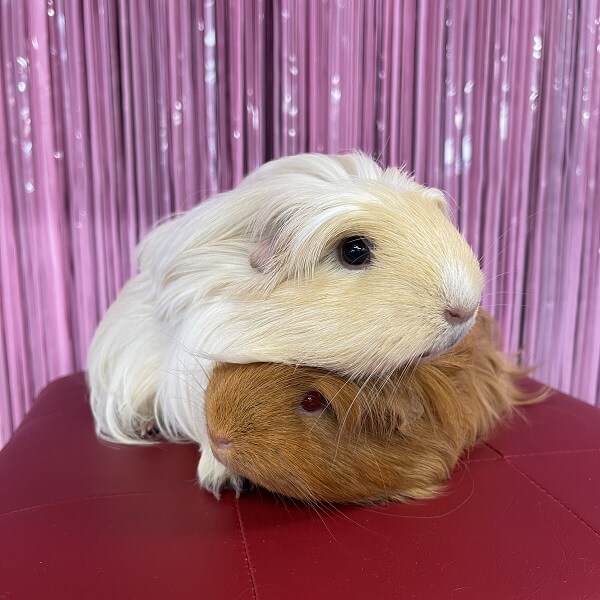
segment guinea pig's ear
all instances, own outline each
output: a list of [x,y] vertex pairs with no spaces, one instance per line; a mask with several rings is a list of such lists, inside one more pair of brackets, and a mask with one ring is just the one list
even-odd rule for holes
[[267,238],[257,243],[251,251],[250,254],[249,260],[251,267],[260,272],[266,271],[270,262],[272,261],[274,255],[273,238]]
[[433,188],[429,188],[427,191],[430,198],[443,213],[447,218],[450,218],[450,209],[448,204],[448,200],[446,194],[440,190]]
[[295,260],[291,260],[292,249],[294,245],[292,233],[282,228],[271,234],[267,235],[259,241],[251,248],[249,258],[250,265],[256,270],[269,276],[270,283],[276,283],[286,278],[292,277],[300,272],[300,265],[303,260],[304,255],[311,252],[305,249],[295,252]]
[[251,249],[249,259],[251,267],[260,272],[270,275],[273,283],[291,275],[291,266],[287,256],[289,252],[289,243],[281,234],[276,236],[268,237],[260,241]]

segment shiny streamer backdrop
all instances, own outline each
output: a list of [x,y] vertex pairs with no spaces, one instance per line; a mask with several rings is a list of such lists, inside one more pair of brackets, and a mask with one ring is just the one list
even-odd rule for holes
[[593,403],[598,403],[600,343],[600,199],[599,195],[600,1],[350,0],[147,1],[1,0],[0,159],[0,443],[6,440],[30,406],[35,393],[53,377],[82,368],[95,325],[132,271],[133,246],[162,216],[191,207],[218,190],[230,188],[249,170],[271,158],[304,151],[336,152],[359,147],[385,164],[404,165],[422,182],[446,189],[452,201],[455,219],[481,259],[488,281],[484,301],[502,323],[506,350],[522,351],[540,379]]

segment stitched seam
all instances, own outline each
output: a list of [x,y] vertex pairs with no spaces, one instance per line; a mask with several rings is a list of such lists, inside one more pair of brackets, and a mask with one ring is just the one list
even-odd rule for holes
[[522,469],[509,460],[505,460],[505,462],[522,475],[547,496],[553,500],[574,517],[590,529],[596,536],[600,538],[600,531],[598,531],[589,523],[563,502],[557,498]]
[[564,455],[581,453],[600,452],[600,448],[588,448],[590,449],[568,450],[546,451],[546,452],[515,454],[509,454],[504,457],[508,458],[531,457],[539,456],[554,455]]
[[492,451],[503,459],[505,459],[505,456],[502,454],[503,453],[491,445],[487,442],[484,442],[484,446],[488,447]]
[[[546,495],[553,500],[592,531],[596,536],[600,537],[600,532],[596,530],[593,526],[552,494],[545,488],[531,477],[529,474],[513,463],[510,459],[522,456],[542,456],[546,454],[565,454],[581,452],[582,451],[560,451],[534,454],[512,455],[506,456],[499,450],[489,444],[490,443],[485,442],[483,444],[502,457],[503,461],[523,476]],[[593,451],[597,451],[595,448]]]
[[249,577],[251,583],[254,600],[258,600],[257,588],[253,570],[251,564],[248,545],[242,521],[241,513],[239,505],[239,499],[235,498],[235,504],[236,512],[244,554],[245,561],[247,566]]
[[149,491],[126,492],[107,494],[102,494],[90,496],[85,496],[73,498],[67,498],[60,500],[32,505],[26,506],[8,511],[0,514],[0,519],[6,517],[25,512],[55,507],[73,503],[109,499],[116,499],[159,494],[171,494],[173,490],[147,490]]

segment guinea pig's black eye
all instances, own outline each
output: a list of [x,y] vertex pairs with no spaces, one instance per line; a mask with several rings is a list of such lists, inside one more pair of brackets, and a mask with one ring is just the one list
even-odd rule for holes
[[308,391],[302,399],[301,404],[302,409],[307,412],[315,412],[324,409],[327,405],[327,401],[320,392],[316,391]]
[[358,268],[366,266],[371,263],[371,249],[369,241],[365,238],[360,236],[352,236],[342,240],[339,246],[339,258],[343,265],[350,268]]

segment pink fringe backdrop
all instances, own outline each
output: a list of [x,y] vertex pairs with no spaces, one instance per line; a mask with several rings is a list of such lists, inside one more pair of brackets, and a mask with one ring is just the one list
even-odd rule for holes
[[1,0],[0,7],[0,275],[0,443],[6,440],[30,406],[35,393],[51,378],[84,367],[86,351],[96,323],[132,271],[132,250],[139,239],[162,215],[189,208],[216,191],[231,187],[248,171],[270,158],[305,151],[336,152],[359,147],[387,164],[406,165],[420,181],[444,188],[452,198],[457,222],[481,258],[488,280],[484,302],[501,321],[507,351],[524,350],[524,358],[537,366],[536,377],[593,403],[598,403],[600,346],[600,136],[600,1],[596,0],[296,0],[160,1]]

